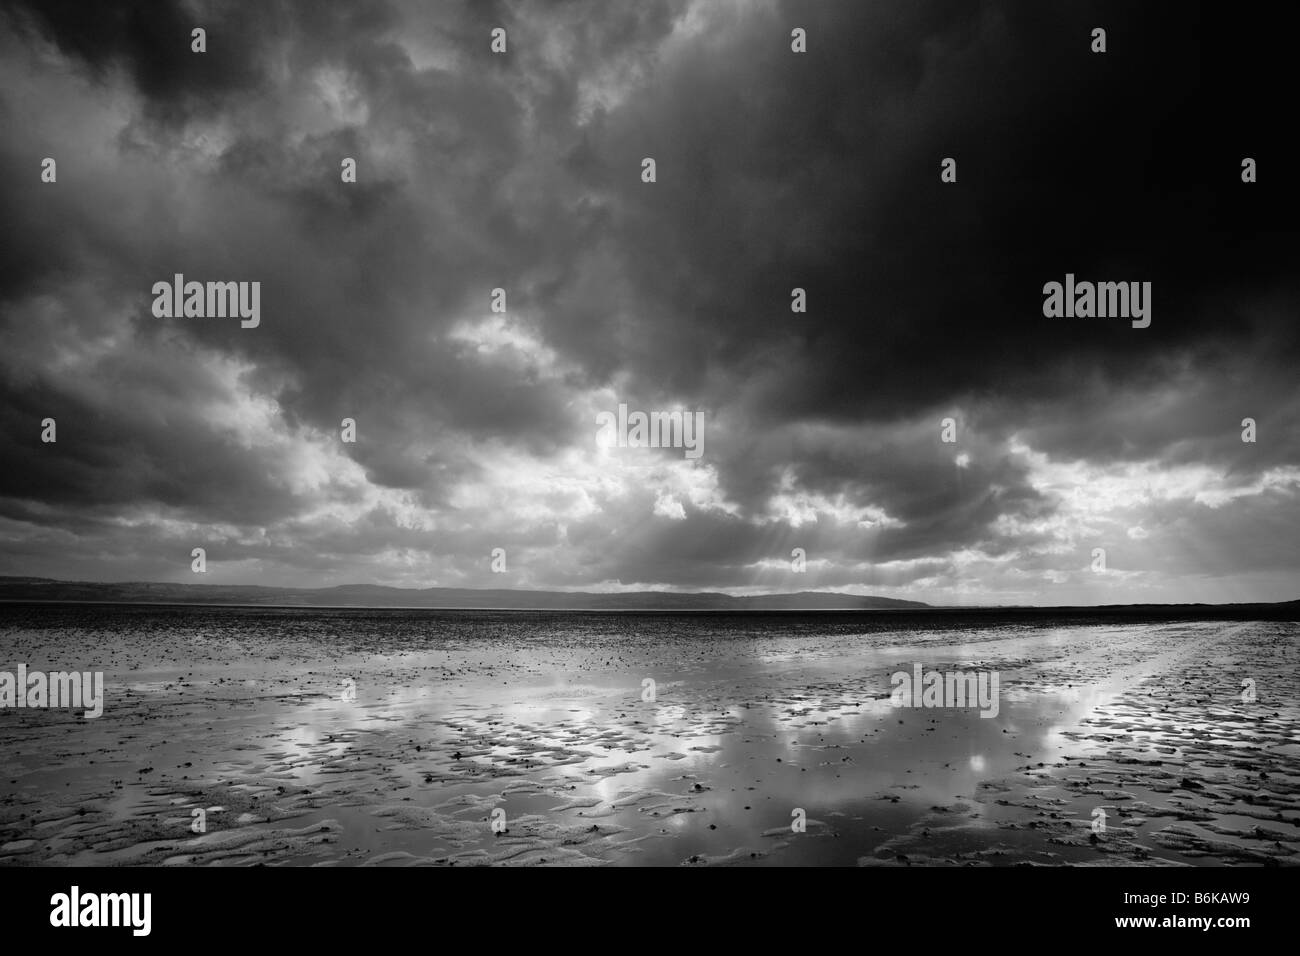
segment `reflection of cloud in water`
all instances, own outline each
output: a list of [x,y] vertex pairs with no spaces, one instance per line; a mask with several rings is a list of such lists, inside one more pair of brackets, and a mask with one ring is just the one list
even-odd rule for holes
[[[115,799],[146,816],[159,783],[206,805],[246,803],[229,818],[264,821],[266,804],[297,815],[293,825],[330,825],[329,841],[295,844],[292,862],[357,862],[401,851],[448,861],[679,863],[689,859],[852,864],[896,839],[920,841],[906,851],[924,857],[967,840],[986,847],[1012,838],[995,824],[1015,821],[1024,859],[1050,835],[1023,827],[1040,809],[1032,800],[1065,777],[1058,758],[1092,753],[1122,746],[1147,761],[1155,735],[1200,750],[1211,768],[1217,740],[1257,741],[1266,728],[1225,693],[1206,706],[1170,677],[1202,639],[1226,655],[1257,654],[1241,664],[1273,694],[1267,658],[1220,638],[1222,625],[903,632],[789,633],[783,620],[752,636],[710,640],[711,623],[661,638],[651,618],[612,636],[570,635],[536,624],[527,641],[479,640],[398,655],[363,652],[323,663],[315,651],[290,664],[285,646],[268,640],[266,660],[196,662],[185,687],[141,683],[139,699],[121,699],[118,718],[143,729],[123,744],[118,726],[84,726],[73,789],[50,769],[43,714],[17,716],[30,735],[17,740],[11,796],[22,802],[41,789],[96,810],[96,787],[110,791],[111,764],[88,761],[102,751],[124,752],[159,769],[156,777],[128,783]],[[888,674],[917,662],[939,668],[971,664],[1000,671],[1004,705],[996,719],[981,718],[977,709],[892,708]],[[1086,723],[1135,693],[1120,731]],[[494,836],[484,818],[496,804],[506,807],[511,833]],[[1033,798],[998,804],[994,798],[1023,777]],[[797,836],[788,829],[795,806],[820,824]],[[641,701],[640,675],[656,675],[658,700]],[[1150,717],[1166,702],[1180,707],[1178,721]],[[1194,672],[1209,682],[1236,658]],[[342,699],[343,679],[356,679],[356,699]],[[143,719],[165,706],[169,722]],[[1149,773],[1145,764],[1125,766],[1124,774]],[[267,862],[287,859],[269,843]],[[1236,690],[1237,673],[1219,680]],[[1286,776],[1270,774],[1276,790]],[[1162,705],[1143,703],[1154,692]]]

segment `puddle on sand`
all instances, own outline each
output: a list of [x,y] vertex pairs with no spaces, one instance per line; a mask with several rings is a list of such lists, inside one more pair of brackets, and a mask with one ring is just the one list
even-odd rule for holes
[[[1300,718],[1294,686],[1299,628],[1293,624],[1207,624],[782,634],[772,628],[751,634],[690,636],[677,621],[671,634],[533,632],[520,641],[400,639],[379,632],[238,640],[239,659],[225,656],[235,638],[210,624],[201,639],[183,629],[105,644],[109,706],[96,722],[48,711],[5,711],[0,718],[6,770],[0,785],[0,866],[36,863],[268,865],[863,865],[1293,863],[1300,848]],[[918,661],[926,668],[997,671],[1002,689],[998,714],[984,719],[976,709],[893,708],[889,675]],[[57,660],[73,642],[84,655],[85,633],[2,632],[6,642]],[[1239,700],[1244,677],[1260,689],[1255,704]],[[191,832],[192,810],[205,810],[207,833]],[[646,677],[656,680],[656,700],[640,699]],[[1098,807],[1105,812],[1106,830],[1092,829]]]

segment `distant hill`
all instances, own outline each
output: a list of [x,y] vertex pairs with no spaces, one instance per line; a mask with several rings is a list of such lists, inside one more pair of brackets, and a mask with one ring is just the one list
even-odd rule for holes
[[795,610],[928,608],[921,602],[830,592],[808,592],[740,597],[714,592],[662,592],[648,591],[613,593],[540,591],[509,589],[432,588],[422,589],[356,585],[304,589],[242,585],[73,582],[31,577],[0,577],[0,601],[89,602],[342,607],[369,607],[644,610]]
[[345,608],[510,609],[641,611],[878,611],[896,613],[933,627],[1019,623],[1028,625],[1108,622],[1127,623],[1203,620],[1300,620],[1300,601],[1259,604],[1147,604],[1075,606],[937,606],[919,602],[832,592],[805,592],[737,597],[716,592],[667,592],[645,591],[618,593],[573,592],[509,589],[429,588],[421,589],[363,585],[308,588],[132,582],[122,583],[75,582],[33,577],[0,576],[0,602],[89,603]]

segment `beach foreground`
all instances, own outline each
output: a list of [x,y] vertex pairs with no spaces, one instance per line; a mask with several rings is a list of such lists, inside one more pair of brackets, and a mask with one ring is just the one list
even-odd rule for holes
[[[686,615],[65,607],[0,607],[0,666],[104,671],[104,716],[87,721],[77,710],[0,709],[0,865],[1076,865],[1293,865],[1300,857],[1300,625],[1288,621],[922,628],[867,615]],[[919,669],[997,675],[997,714],[975,707],[895,707],[890,676]]]

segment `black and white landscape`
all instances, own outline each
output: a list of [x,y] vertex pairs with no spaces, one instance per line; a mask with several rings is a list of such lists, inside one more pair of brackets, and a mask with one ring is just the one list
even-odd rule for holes
[[1207,4],[753,0],[0,2],[0,617],[0,865],[417,865],[1293,865],[1300,860],[1300,274],[1287,32],[1241,10]]

